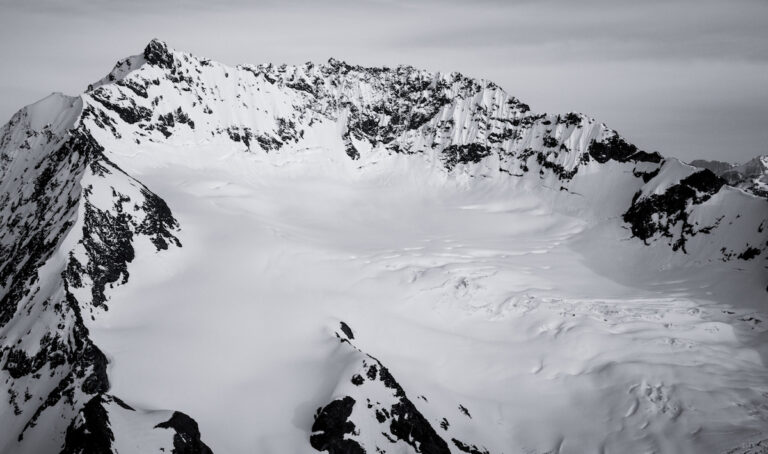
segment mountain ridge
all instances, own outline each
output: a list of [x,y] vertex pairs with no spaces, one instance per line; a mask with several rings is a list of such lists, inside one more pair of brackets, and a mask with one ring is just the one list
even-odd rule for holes
[[763,197],[768,197],[768,154],[764,155],[760,155],[742,164],[734,164],[717,161],[695,160],[689,164],[702,168],[707,168],[723,179],[731,186],[740,188],[755,195]]
[[[200,143],[215,149],[225,143],[243,153],[271,159],[297,159],[313,146],[329,150],[353,172],[379,167],[392,156],[421,159],[441,177],[470,182],[485,179],[519,179],[522,186],[544,192],[560,210],[589,210],[599,219],[620,217],[635,240],[708,262],[733,262],[757,270],[768,254],[766,200],[728,187],[715,174],[636,148],[606,126],[582,114],[549,115],[531,113],[529,107],[488,81],[469,79],[457,73],[432,73],[405,66],[394,68],[365,68],[330,59],[326,65],[243,65],[233,68],[172,50],[163,42],[153,39],[142,53],[119,61],[112,71],[77,97],[52,95],[19,111],[0,131],[0,218],[4,227],[0,237],[0,256],[2,368],[13,414],[2,415],[10,436],[0,440],[3,452],[110,452],[127,440],[119,427],[138,427],[149,449],[164,448],[171,452],[210,452],[194,422],[179,411],[154,412],[130,406],[109,393],[108,359],[91,339],[88,323],[108,310],[110,289],[130,281],[128,265],[138,258],[184,247],[179,237],[184,227],[173,214],[174,209],[139,179],[128,158],[135,148],[169,145],[182,150]],[[372,417],[391,428],[384,438],[352,440],[341,433],[337,442],[311,442],[329,452],[364,452],[393,439],[417,449],[421,435],[435,442],[435,452],[486,452],[472,441],[452,437],[452,447],[438,435],[390,376],[382,389],[394,392],[390,409],[376,408]],[[338,410],[334,399],[320,413],[327,434],[350,415]],[[363,372],[351,382],[371,371],[368,361],[382,364],[362,351]],[[184,157],[156,155],[157,162],[167,164]],[[589,205],[604,196],[610,203]]]

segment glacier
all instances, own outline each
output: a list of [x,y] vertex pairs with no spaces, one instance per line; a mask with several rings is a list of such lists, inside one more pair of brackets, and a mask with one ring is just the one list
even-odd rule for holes
[[332,453],[748,453],[765,452],[768,435],[768,314],[768,200],[694,166],[639,149],[605,125],[581,113],[539,114],[492,82],[408,67],[366,68],[331,59],[325,64],[229,66],[182,52],[153,39],[140,54],[118,61],[113,70],[77,97],[55,94],[20,110],[0,131],[0,375],[2,386],[0,453],[175,452],[179,453],[320,452]]

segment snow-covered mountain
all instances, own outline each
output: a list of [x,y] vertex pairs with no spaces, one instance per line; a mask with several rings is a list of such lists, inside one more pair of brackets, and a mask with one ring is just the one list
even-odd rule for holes
[[367,68],[332,60],[324,64],[228,66],[174,50],[154,39],[141,54],[125,59],[78,97],[54,94],[19,111],[0,131],[0,371],[7,405],[0,407],[0,452],[174,452],[487,453],[532,452],[762,452],[768,436],[768,377],[765,320],[768,247],[768,200],[729,186],[712,172],[637,149],[615,131],[583,114],[538,114],[491,82],[407,67]]
[[719,161],[695,160],[691,162],[691,165],[701,168],[705,168],[710,170],[718,176],[725,180],[731,186],[738,187],[756,195],[763,197],[768,197],[768,155],[762,155],[754,158],[741,165],[727,163]]

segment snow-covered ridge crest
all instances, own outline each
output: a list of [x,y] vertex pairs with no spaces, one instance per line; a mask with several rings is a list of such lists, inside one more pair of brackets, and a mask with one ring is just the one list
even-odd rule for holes
[[[126,265],[134,259],[136,246],[146,241],[159,251],[180,244],[174,235],[178,225],[164,202],[145,186],[117,167],[106,155],[104,146],[95,139],[82,117],[88,96],[72,97],[53,94],[43,100],[20,110],[0,131],[0,274],[0,364],[7,401],[0,416],[4,429],[0,444],[1,452],[91,452],[108,447],[112,440],[100,437],[108,432],[80,433],[77,428],[85,424],[92,429],[109,424],[100,408],[117,399],[108,395],[107,359],[90,338],[87,320],[107,308],[105,290],[128,280]],[[150,426],[147,431],[169,432],[166,448],[174,445],[173,434],[189,434],[194,444],[193,426],[176,427],[170,422],[185,418],[168,412],[169,426],[158,420],[159,430]]]
[[[311,148],[342,151],[359,169],[366,169],[391,156],[420,155],[435,168],[461,180],[483,177],[520,179],[524,186],[542,186],[585,196],[559,204],[568,209],[578,206],[602,218],[623,215],[632,234],[647,242],[660,238],[678,251],[698,233],[737,228],[740,235],[711,235],[704,241],[710,260],[754,255],[748,251],[767,247],[758,230],[765,216],[718,220],[716,213],[695,215],[698,225],[686,226],[685,218],[712,195],[695,196],[696,191],[685,189],[675,197],[664,196],[672,186],[677,191],[689,187],[679,181],[697,171],[675,159],[639,150],[606,126],[582,114],[538,114],[490,81],[471,79],[457,73],[434,73],[407,66],[392,68],[366,68],[331,59],[325,64],[228,66],[171,49],[162,41],[152,40],[142,54],[121,60],[107,77],[92,85],[86,94],[83,121],[93,130],[110,134],[99,140],[120,140],[141,147],[143,143],[218,143],[238,146],[245,152],[291,159]],[[765,213],[764,202],[726,190],[727,205],[752,206],[744,212]],[[695,177],[712,194],[723,186],[713,174],[703,173]],[[591,203],[605,196],[600,180],[611,186],[611,203]]]
[[[235,152],[287,170],[318,171],[302,157],[316,151],[329,156],[341,179],[379,169],[394,172],[410,166],[418,178],[462,181],[469,186],[485,180],[510,189],[510,195],[534,191],[556,211],[576,213],[591,225],[620,219],[628,234],[659,250],[664,257],[733,262],[752,272],[766,263],[766,201],[726,186],[714,175],[636,148],[608,127],[582,114],[540,115],[490,81],[471,79],[457,73],[434,73],[410,67],[365,68],[330,59],[326,64],[228,66],[172,49],[155,39],[138,55],[126,58],[79,97],[52,96],[20,111],[0,132],[0,346],[0,379],[9,395],[7,409],[0,417],[6,434],[0,438],[0,452],[87,452],[116,449],[138,432],[143,449],[207,450],[194,421],[182,413],[133,408],[109,393],[108,360],[91,338],[88,324],[109,309],[111,289],[129,282],[128,265],[138,258],[150,260],[180,246],[181,225],[168,204],[132,172],[131,159],[148,160],[159,167],[184,161],[189,167],[212,168]],[[399,384],[387,384],[380,375],[361,386],[353,381],[340,388],[362,401],[367,388],[386,393],[384,409],[397,408],[406,415],[419,414]],[[450,440],[434,439],[432,425],[420,426],[441,451],[482,452],[465,438]],[[382,439],[357,440],[364,446],[380,446],[388,437],[402,434],[401,446],[415,446],[412,427],[394,415],[400,426]],[[360,352],[351,368],[368,375],[375,360]],[[360,417],[379,419],[375,409]],[[329,404],[325,416],[336,407]]]

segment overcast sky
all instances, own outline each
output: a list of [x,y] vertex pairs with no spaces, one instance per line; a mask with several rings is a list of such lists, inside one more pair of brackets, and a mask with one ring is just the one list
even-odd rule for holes
[[0,122],[6,121],[17,109],[54,91],[75,94],[107,73],[119,58],[138,53],[155,36],[175,48],[231,64],[245,63],[325,61],[331,56],[354,64],[383,66],[404,63],[433,70],[458,71],[470,76],[491,79],[539,112],[581,111],[609,125],[643,148],[690,160],[698,157],[740,162],[768,151],[768,0],[682,0],[678,1],[564,0],[557,1],[499,0],[347,0],[217,1],[103,0],[0,0]]

